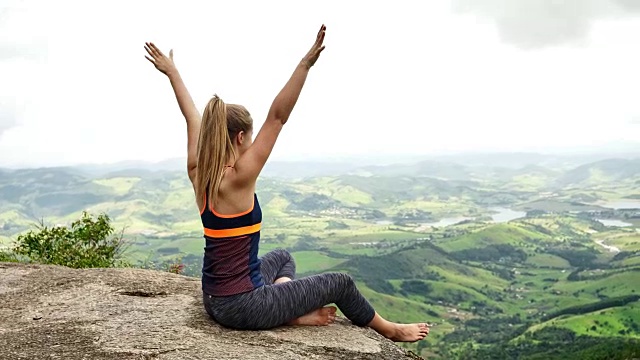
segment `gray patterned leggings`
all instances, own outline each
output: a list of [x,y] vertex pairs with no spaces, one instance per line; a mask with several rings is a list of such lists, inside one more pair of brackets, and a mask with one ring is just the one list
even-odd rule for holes
[[[369,303],[358,290],[351,276],[343,273],[328,273],[295,279],[295,262],[291,255],[285,250],[274,250],[261,257],[261,271],[265,285],[250,292],[224,297],[215,297],[204,293],[203,300],[207,313],[220,324],[230,328],[248,330],[259,330],[268,329],[283,325],[314,310],[329,304],[335,303],[345,316],[354,324],[360,326],[365,326],[374,318],[375,312]],[[285,283],[273,284],[276,279],[281,277],[287,277],[294,280]]]

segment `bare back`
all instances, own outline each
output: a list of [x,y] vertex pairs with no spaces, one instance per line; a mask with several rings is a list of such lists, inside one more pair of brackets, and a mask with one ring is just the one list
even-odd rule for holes
[[[236,170],[233,166],[229,166],[224,169],[216,203],[214,207],[210,199],[207,199],[207,205],[213,213],[219,216],[233,216],[241,214],[251,210],[254,204],[255,182],[249,186],[238,187],[236,179],[238,175]],[[196,198],[198,207],[202,213],[204,206],[205,196]]]

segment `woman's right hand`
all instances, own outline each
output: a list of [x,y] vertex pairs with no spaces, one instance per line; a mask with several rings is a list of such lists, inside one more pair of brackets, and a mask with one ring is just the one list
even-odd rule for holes
[[159,71],[168,76],[172,73],[176,72],[176,68],[173,59],[173,50],[171,49],[169,53],[169,58],[165,55],[152,43],[147,42],[145,45],[145,49],[151,57],[145,55],[145,58],[151,62]]
[[306,68],[311,68],[315,63],[319,57],[321,52],[323,51],[325,47],[323,44],[324,38],[325,36],[326,26],[323,24],[318,32],[316,40],[312,47],[307,54],[303,59],[303,63],[308,67]]

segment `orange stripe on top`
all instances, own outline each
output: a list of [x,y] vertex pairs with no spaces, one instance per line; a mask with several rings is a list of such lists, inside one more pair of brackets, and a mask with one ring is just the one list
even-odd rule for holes
[[234,237],[246,235],[258,232],[261,228],[261,222],[253,225],[244,227],[229,229],[218,230],[206,228],[204,228],[204,234],[209,237],[216,238],[221,238]]

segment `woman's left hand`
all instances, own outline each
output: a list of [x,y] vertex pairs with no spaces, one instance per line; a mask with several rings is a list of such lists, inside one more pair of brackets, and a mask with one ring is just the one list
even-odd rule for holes
[[176,71],[175,65],[173,61],[173,50],[171,49],[169,53],[169,58],[165,55],[152,43],[147,42],[145,45],[145,49],[151,57],[145,55],[145,58],[151,62],[159,71],[168,76]]

